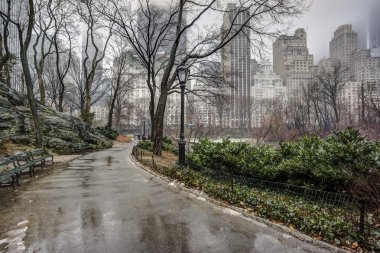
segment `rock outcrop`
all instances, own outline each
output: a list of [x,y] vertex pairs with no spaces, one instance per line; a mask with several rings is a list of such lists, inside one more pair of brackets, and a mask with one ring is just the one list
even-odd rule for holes
[[[43,136],[43,142],[45,147],[51,149],[55,152],[61,154],[68,154],[80,151],[82,147],[87,147],[92,150],[107,148],[112,147],[112,142],[79,119],[63,113],[58,112],[40,103],[37,103]],[[33,144],[35,140],[31,114],[26,96],[11,89],[0,83],[0,144],[7,141],[11,141],[15,143],[26,144]]]

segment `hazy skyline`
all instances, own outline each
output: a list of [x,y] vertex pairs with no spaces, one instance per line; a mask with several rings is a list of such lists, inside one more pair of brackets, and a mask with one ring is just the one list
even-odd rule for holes
[[[334,32],[340,25],[347,24],[352,24],[354,29],[358,34],[359,42],[364,48],[367,25],[369,14],[370,6],[380,6],[380,0],[304,0],[311,2],[311,7],[301,18],[292,20],[293,24],[287,35],[292,35],[296,29],[303,28],[306,30],[308,37],[308,46],[310,54],[314,54],[314,64],[318,64],[319,60],[325,58],[329,58],[329,43],[333,37]],[[209,14],[201,18],[201,23],[209,25],[221,25],[222,19],[221,15],[217,16],[214,12]],[[172,1],[168,0],[152,0],[153,3],[160,5],[166,5]],[[267,58],[271,59],[272,47],[272,41],[268,41],[268,49],[270,54]],[[225,3],[235,1],[224,0]]]
[[329,57],[329,41],[333,38],[333,34],[337,27],[344,24],[353,24],[354,31],[359,32],[359,36],[365,36],[366,24],[368,20],[370,6],[380,5],[380,0],[314,0],[309,11],[301,18],[297,20],[294,20],[294,30],[300,27],[306,29],[308,36],[308,45],[310,53],[315,55],[315,64],[317,64],[320,59]]

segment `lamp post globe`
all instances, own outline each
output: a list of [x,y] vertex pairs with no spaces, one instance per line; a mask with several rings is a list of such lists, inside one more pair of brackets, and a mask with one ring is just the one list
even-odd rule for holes
[[181,112],[180,133],[180,137],[178,141],[179,153],[179,165],[184,167],[185,163],[185,153],[186,143],[184,135],[184,99],[186,83],[190,74],[190,70],[185,66],[182,65],[177,68],[177,77],[180,83],[181,93]]

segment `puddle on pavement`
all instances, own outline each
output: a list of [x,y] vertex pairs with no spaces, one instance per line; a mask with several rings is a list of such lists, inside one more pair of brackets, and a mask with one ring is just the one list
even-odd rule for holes
[[26,249],[24,240],[26,236],[26,232],[28,229],[27,223],[28,225],[29,221],[25,220],[23,220],[18,223],[12,230],[8,231],[5,235],[6,237],[0,239],[0,252],[8,252],[6,253],[20,252],[24,251]]
[[157,249],[157,245],[165,245],[168,252],[190,252],[188,242],[190,236],[190,230],[187,223],[181,222],[173,222],[172,216],[155,216],[141,221],[141,226],[142,230],[141,233],[140,240],[145,243],[146,251],[149,252],[153,252]]
[[82,226],[84,229],[89,228],[93,229],[98,227],[102,224],[103,220],[103,217],[101,213],[98,209],[94,208],[88,208],[86,209],[82,209],[81,212],[81,220]]
[[88,180],[89,182],[90,177],[88,176],[83,176],[83,179],[81,183],[82,188],[86,189],[87,188],[89,187]]
[[112,162],[112,158],[113,157],[109,156],[107,158],[107,166],[111,166]]
[[65,170],[74,170],[93,171],[94,169],[93,167],[89,166],[79,166],[75,165],[77,166],[71,166],[66,168]]

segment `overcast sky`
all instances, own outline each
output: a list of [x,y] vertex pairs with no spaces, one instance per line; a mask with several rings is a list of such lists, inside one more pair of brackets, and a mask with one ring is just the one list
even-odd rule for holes
[[[288,33],[292,33],[298,28],[305,28],[308,35],[308,45],[310,53],[314,55],[314,63],[318,64],[319,60],[325,57],[328,58],[329,54],[329,43],[333,36],[334,31],[341,25],[346,24],[353,24],[354,30],[359,32],[359,38],[362,42],[362,47],[366,47],[365,42],[366,32],[370,6],[374,9],[374,6],[380,6],[380,0],[304,0],[307,1],[312,1],[311,8],[299,19],[293,21],[293,28]],[[217,17],[209,14],[202,17],[201,22],[208,25],[213,24],[217,26],[221,25],[221,17]],[[171,1],[169,0],[150,0],[153,2],[160,5],[164,5]],[[272,42],[268,41],[268,48],[271,53],[272,50]],[[380,16],[380,7],[379,11]]]
[[315,55],[315,63],[318,63],[319,59],[325,57],[327,58],[329,54],[329,42],[332,38],[335,30],[339,25],[346,24],[353,24],[355,30],[362,30],[361,37],[365,37],[365,33],[366,25],[369,14],[369,7],[375,5],[380,6],[380,0],[314,0],[310,9],[301,19],[293,21],[295,28],[300,27],[305,28],[308,34],[308,44],[310,53]]

